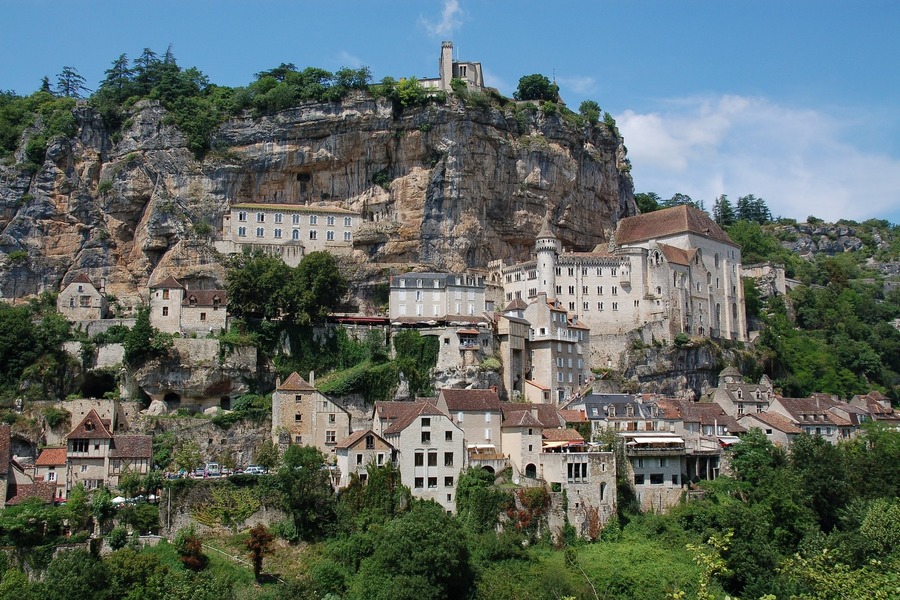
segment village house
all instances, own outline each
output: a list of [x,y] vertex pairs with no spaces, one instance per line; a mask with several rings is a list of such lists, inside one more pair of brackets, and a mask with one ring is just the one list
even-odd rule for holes
[[162,332],[186,334],[216,334],[227,329],[227,294],[225,290],[190,290],[186,288],[172,276],[168,276],[162,281],[150,286],[150,317],[151,325]]
[[283,382],[278,381],[272,397],[272,439],[283,451],[291,444],[313,446],[334,460],[337,443],[350,435],[350,414],[345,408],[316,390],[314,383],[314,374],[310,372],[310,382],[305,381],[298,373],[294,372]]
[[455,493],[460,471],[466,467],[466,457],[464,432],[448,415],[437,408],[433,402],[424,399],[412,402],[378,402],[374,409],[373,431],[380,434],[395,450],[395,464],[400,471],[402,480],[411,490],[413,496],[427,500],[433,500],[450,512],[456,512]]
[[[296,267],[306,254],[317,251],[326,251],[333,254],[343,254],[352,251],[354,236],[359,226],[361,216],[358,212],[346,209],[334,202],[317,202],[306,204],[269,203],[239,203],[232,205],[223,218],[223,239],[215,243],[216,250],[226,254],[235,254],[247,249],[254,249],[278,256],[289,266]],[[300,181],[301,194],[305,193],[304,181]],[[310,178],[308,174],[299,174],[300,178]]]
[[[686,458],[687,454],[684,438],[671,433],[657,432],[626,432],[621,434],[624,442],[625,463],[633,483],[637,499],[643,511],[663,512],[680,502],[684,487],[691,483],[686,471]],[[708,479],[713,479],[718,476],[718,467],[714,467]]]
[[679,206],[619,220],[613,244],[597,246],[590,252],[564,252],[547,218],[535,241],[535,260],[509,265],[501,261],[491,262],[490,280],[502,286],[505,301],[510,302],[516,298],[531,299],[542,293],[558,302],[581,323],[589,327],[592,339],[590,361],[595,366],[605,366],[618,360],[631,339],[628,334],[638,331],[646,342],[656,340],[671,343],[677,334],[746,341],[747,331],[744,308],[740,249],[704,211],[688,206]]
[[835,402],[828,397],[792,398],[786,398],[776,395],[771,404],[769,410],[788,418],[797,427],[807,434],[821,436],[831,443],[836,443],[840,440],[849,439],[856,429],[850,421],[829,410],[834,406]]
[[393,446],[382,437],[370,429],[355,432],[337,443],[335,447],[336,462],[340,476],[337,487],[342,488],[349,485],[354,474],[363,484],[368,480],[368,468],[373,465],[379,467],[389,464],[393,464],[395,457]]
[[895,411],[891,404],[890,400],[877,391],[872,391],[865,395],[859,395],[852,397],[849,403],[852,406],[865,409],[872,420],[886,424],[896,429],[900,430],[900,412]]
[[[530,324],[524,317],[524,311],[527,305],[523,300],[517,298],[508,304],[502,313],[496,314],[493,322],[495,329],[495,341],[502,366],[501,372],[503,387],[509,400],[517,401],[523,398],[525,390],[524,384],[527,379],[529,361],[527,351],[527,347],[530,337]],[[542,397],[541,402],[549,402],[549,387],[546,399]]]
[[718,378],[718,385],[715,389],[708,387],[705,383],[701,389],[701,402],[712,402],[721,406],[725,413],[737,419],[747,414],[762,412],[768,410],[774,396],[773,385],[767,376],[763,375],[758,384],[745,382],[740,372],[734,366],[729,366],[721,371]]
[[102,283],[97,286],[86,274],[79,274],[68,283],[60,292],[57,298],[57,311],[69,321],[96,320],[106,318],[108,311],[108,303]]
[[591,425],[591,431],[595,434],[605,431],[623,432],[628,431],[653,431],[658,428],[656,424],[659,417],[655,404],[644,402],[642,396],[627,394],[600,394],[592,393],[572,401],[565,406],[569,409],[582,409]]
[[739,420],[740,424],[748,430],[755,428],[761,429],[769,440],[775,445],[781,447],[788,447],[798,435],[803,434],[802,430],[792,423],[791,419],[779,413],[766,411],[766,412],[753,413],[745,415]]
[[67,494],[67,483],[68,479],[67,464],[67,447],[48,447],[42,449],[34,463],[33,472],[34,481],[42,481],[54,483],[55,487],[54,497],[61,499],[66,498]]
[[463,430],[467,454],[467,465],[472,466],[480,466],[492,472],[498,472],[505,468],[507,462],[500,449],[502,443],[501,434],[502,415],[500,398],[495,390],[456,389],[444,388],[439,391],[436,404],[437,408],[449,415],[452,421]]

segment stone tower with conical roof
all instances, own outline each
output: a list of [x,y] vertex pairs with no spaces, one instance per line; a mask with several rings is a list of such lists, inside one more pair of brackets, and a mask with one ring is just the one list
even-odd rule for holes
[[537,236],[535,245],[538,286],[538,293],[546,293],[548,298],[556,298],[556,258],[560,251],[560,244],[551,227],[549,216],[545,216],[541,229]]

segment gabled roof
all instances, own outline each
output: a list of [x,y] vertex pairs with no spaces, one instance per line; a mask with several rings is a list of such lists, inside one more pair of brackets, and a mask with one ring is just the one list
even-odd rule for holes
[[752,413],[744,416],[743,419],[755,419],[775,429],[787,434],[799,434],[803,432],[786,417],[776,412],[764,411],[766,412]]
[[568,423],[587,423],[588,421],[584,410],[559,410],[560,416]]
[[174,278],[173,276],[169,275],[162,281],[154,285],[149,285],[150,289],[185,289],[183,285]]
[[504,418],[501,429],[510,428],[526,427],[533,428],[542,428],[542,426],[535,416],[533,416],[530,410],[520,410],[518,411],[511,411],[507,413],[504,413]]
[[80,273],[69,282],[69,285],[76,283],[82,283],[91,285],[96,287],[93,281],[84,273]]
[[554,429],[544,429],[542,432],[542,438],[547,441],[559,441],[578,442],[583,443],[584,441],[583,436],[574,429],[564,428],[558,428]]
[[[182,306],[203,306],[207,307],[220,306],[225,306],[227,303],[227,294],[225,290],[187,290],[182,301]],[[193,297],[194,303],[190,304]]]
[[617,244],[621,245],[667,237],[683,233],[690,233],[738,247],[719,226],[703,211],[687,205],[673,207],[622,219],[618,222],[615,239]]
[[557,407],[551,404],[541,404],[502,402],[501,405],[504,421],[514,413],[523,411],[530,412],[535,418],[541,427],[550,428],[556,428],[565,426],[565,422],[559,414]]
[[665,257],[668,262],[685,266],[689,266],[697,253],[696,249],[684,249],[662,243],[658,243],[657,246]]
[[510,302],[504,309],[503,312],[507,312],[515,310],[525,310],[528,306],[526,302],[518,297]]
[[30,484],[21,484],[9,489],[15,493],[6,503],[8,505],[16,505],[32,498],[38,498],[48,504],[54,502],[57,485],[57,482],[48,482],[41,481]]
[[746,433],[746,428],[739,424],[735,418],[725,413],[722,407],[714,403],[701,403],[683,399],[663,399],[656,404],[664,414],[666,419],[675,420],[681,420],[686,423],[698,423],[702,425],[722,425],[731,433]]
[[148,435],[115,435],[108,455],[112,458],[143,458],[150,459],[152,456],[152,437]]
[[311,385],[305,380],[295,371],[290,374],[286,380],[277,387],[277,391],[315,391],[315,387]]
[[431,403],[426,401],[421,402],[417,401],[408,403],[410,406],[405,412],[396,418],[384,432],[385,435],[390,435],[399,434],[416,420],[419,416],[447,416]]
[[11,430],[10,425],[4,423],[0,425],[0,476],[5,476],[8,474],[11,455]]
[[349,449],[369,435],[371,435],[377,438],[390,447],[394,447],[382,437],[370,429],[355,432],[337,443],[335,447],[337,449]]
[[67,461],[66,453],[67,451],[65,447],[59,447],[57,448],[44,448],[39,455],[35,462],[35,466],[58,466],[65,465]]
[[486,390],[461,389],[443,388],[439,393],[446,403],[449,411],[455,412],[459,411],[500,412],[500,400],[496,391],[490,389]]
[[110,439],[113,437],[110,431],[110,420],[106,419],[101,419],[95,409],[91,409],[78,425],[69,433],[68,438],[73,439]]

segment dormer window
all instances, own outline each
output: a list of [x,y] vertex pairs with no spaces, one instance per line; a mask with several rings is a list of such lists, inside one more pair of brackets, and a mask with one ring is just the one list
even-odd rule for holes
[[218,308],[219,307],[221,302],[219,297],[218,296],[214,296],[213,299],[213,306],[214,308]]
[[195,296],[191,295],[189,299],[189,304],[190,306],[194,306],[197,304],[197,300]]
[[94,429],[94,425],[91,421],[87,421],[85,424],[85,427],[86,431],[93,431]]
[[739,389],[737,392],[737,397],[738,399],[742,399],[742,390]]

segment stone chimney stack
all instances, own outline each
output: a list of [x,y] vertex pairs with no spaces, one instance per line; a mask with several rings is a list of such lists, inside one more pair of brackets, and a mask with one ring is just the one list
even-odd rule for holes
[[310,386],[315,387],[315,375],[314,371],[311,371],[310,370],[308,384],[309,382]]

